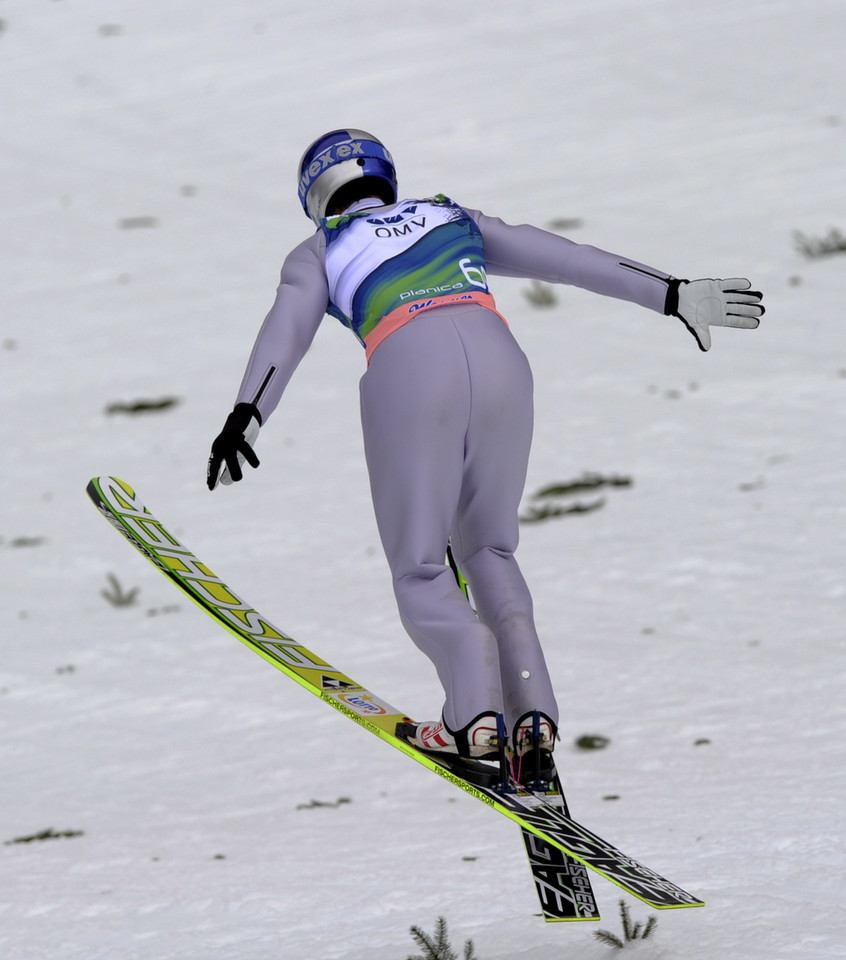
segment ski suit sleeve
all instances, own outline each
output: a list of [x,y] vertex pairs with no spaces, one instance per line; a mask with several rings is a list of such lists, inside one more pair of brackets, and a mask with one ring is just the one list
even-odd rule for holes
[[235,403],[254,404],[264,424],[276,408],[291,377],[308,350],[330,302],[325,269],[325,245],[321,234],[317,233],[293,250],[284,262],[275,300],[261,327],[251,353]]
[[663,314],[667,312],[667,299],[673,277],[656,269],[589,245],[578,244],[563,237],[530,225],[510,225],[498,218],[488,216],[478,211],[467,209],[468,214],[476,221],[484,242],[486,268],[490,274],[533,279],[547,282],[573,285],[595,293],[635,303]]

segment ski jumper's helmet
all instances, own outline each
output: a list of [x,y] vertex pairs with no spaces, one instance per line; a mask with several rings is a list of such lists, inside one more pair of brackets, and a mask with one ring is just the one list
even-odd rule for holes
[[344,129],[332,131],[321,136],[307,148],[300,161],[298,172],[298,190],[300,201],[307,216],[317,223],[321,218],[326,216],[330,201],[339,189],[356,180],[364,178],[374,178],[384,182],[378,185],[384,189],[385,182],[389,187],[392,203],[397,200],[397,184],[396,173],[390,153],[376,137],[360,129]]

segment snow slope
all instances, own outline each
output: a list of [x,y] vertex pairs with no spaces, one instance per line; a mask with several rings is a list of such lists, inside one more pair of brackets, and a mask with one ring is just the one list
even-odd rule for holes
[[[373,130],[391,146],[406,194],[442,192],[511,221],[579,220],[568,234],[687,277],[748,275],[765,292],[768,314],[758,332],[719,330],[705,355],[676,321],[560,287],[554,307],[533,308],[520,281],[497,281],[497,300],[536,368],[538,424],[527,492],[590,471],[631,476],[632,487],[609,489],[603,509],[524,528],[521,555],[563,707],[561,756],[573,812],[600,833],[705,898],[706,910],[661,913],[655,939],[627,949],[643,957],[825,960],[844,955],[844,620],[846,597],[844,409],[846,252],[809,261],[795,249],[793,230],[815,238],[846,227],[846,78],[841,64],[846,8],[841,0],[485,2],[323,3],[88,0],[0,0],[0,441],[3,778],[0,782],[0,955],[6,960],[369,958],[399,960],[416,951],[407,928],[446,916],[456,944],[472,936],[479,959],[605,957],[591,926],[542,924],[516,830],[320,706],[185,603],[96,516],[83,493],[89,476],[108,472],[127,479],[184,541],[273,621],[415,716],[435,715],[440,695],[432,670],[401,633],[372,519],[358,431],[356,386],[364,358],[348,334],[329,319],[260,442],[261,468],[242,485],[208,494],[202,482],[208,447],[230,407],[256,329],[272,299],[283,254],[309,232],[294,195],[294,166],[305,144],[324,129],[349,124]],[[176,398],[161,412],[108,415],[109,404]],[[607,928],[618,929],[616,888],[596,882]],[[105,601],[110,573],[137,602],[119,608]],[[610,737],[608,749],[585,754],[572,744],[584,732]],[[81,835],[16,844],[49,828]]]

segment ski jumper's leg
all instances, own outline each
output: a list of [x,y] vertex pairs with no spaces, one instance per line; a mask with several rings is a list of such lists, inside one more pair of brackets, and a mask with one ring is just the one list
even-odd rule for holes
[[[443,718],[452,730],[461,728],[482,712],[504,709],[510,723],[528,710],[539,709],[557,721],[557,711],[533,622],[531,598],[512,554],[517,544],[517,511],[523,489],[532,428],[532,382],[526,360],[501,318],[479,306],[464,305],[425,312],[391,335],[376,350],[360,386],[365,447],[378,526],[393,577],[402,622],[416,644],[434,662],[446,694]],[[457,558],[469,580],[480,617],[475,616],[444,561],[449,535]]]
[[390,335],[375,351],[360,386],[363,436],[377,525],[391,572],[401,620],[410,637],[434,664],[445,693],[443,719],[451,730],[460,730],[481,713],[502,711],[497,643],[490,630],[478,620],[446,563],[446,548],[457,511],[463,478],[465,439],[470,420],[471,392],[467,362],[451,311],[440,308],[421,314]]
[[533,380],[528,362],[505,323],[490,314],[484,324],[469,313],[456,319],[468,364],[472,397],[471,414],[465,442],[464,476],[452,538],[453,553],[470,586],[471,595],[480,619],[497,638],[505,719],[509,729],[527,713],[539,709],[557,724],[558,709],[534,621],[531,595],[514,556],[518,541],[518,510],[524,489],[533,428]]

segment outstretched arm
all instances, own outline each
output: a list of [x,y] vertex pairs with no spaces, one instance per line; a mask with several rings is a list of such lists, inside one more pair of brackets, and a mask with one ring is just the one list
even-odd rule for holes
[[709,327],[719,325],[751,329],[757,327],[764,312],[761,293],[750,290],[752,284],[746,279],[683,281],[649,266],[589,245],[583,245],[530,225],[513,226],[473,210],[467,210],[479,226],[484,242],[487,267],[490,273],[574,285],[599,294],[636,303],[644,307],[681,319],[703,351],[711,346]]
[[599,294],[629,301],[663,314],[671,276],[646,265],[592,246],[578,243],[528,224],[510,225],[499,219],[468,210],[478,225],[483,238],[487,268],[491,274],[533,279],[576,286]]
[[327,308],[329,297],[324,265],[322,236],[316,234],[291,252],[284,263],[275,301],[260,330],[252,350],[233,410],[213,444],[207,470],[207,485],[213,490],[218,482],[228,483],[242,479],[241,466],[245,460],[256,468],[260,462],[252,449],[260,427],[274,411],[291,377],[310,346]]
[[284,262],[274,304],[265,318],[254,345],[235,401],[255,404],[261,415],[265,423],[277,405],[293,373],[309,349],[329,303],[329,294],[325,271],[322,235],[316,234],[292,251]]

